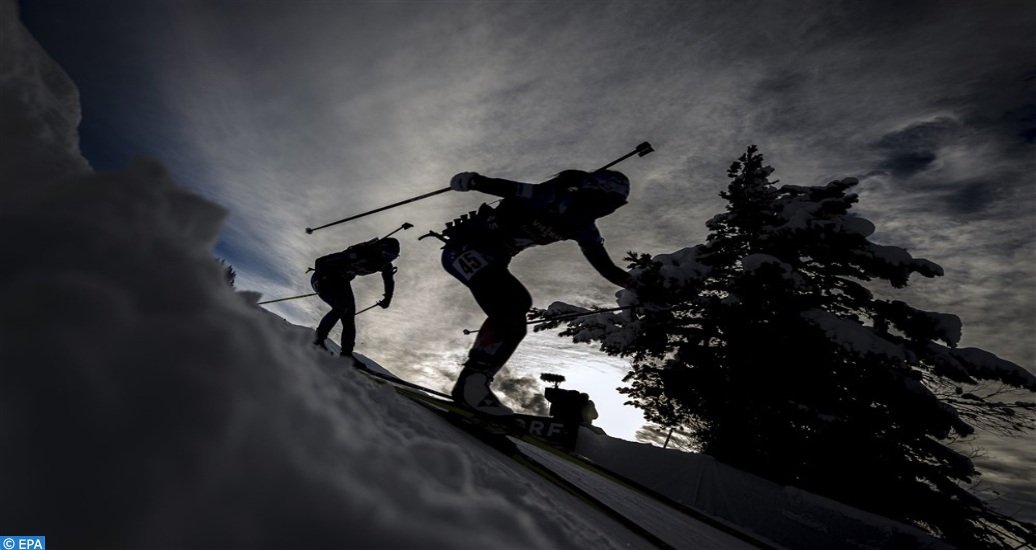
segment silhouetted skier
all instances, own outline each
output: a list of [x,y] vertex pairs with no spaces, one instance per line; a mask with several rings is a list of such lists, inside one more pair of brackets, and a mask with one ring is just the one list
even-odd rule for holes
[[526,334],[526,316],[532,305],[532,299],[528,291],[507,269],[511,258],[526,248],[566,240],[577,240],[585,257],[600,274],[616,285],[628,287],[631,282],[627,272],[614,264],[603,245],[603,240],[594,221],[611,213],[626,203],[630,187],[629,180],[620,172],[605,170],[592,173],[569,169],[541,185],[490,178],[469,171],[452,177],[450,186],[457,191],[475,190],[504,198],[496,209],[484,204],[470,219],[461,219],[443,233],[450,238],[442,251],[442,263],[445,269],[469,288],[479,305],[487,315],[452,392],[454,399],[478,411],[498,415],[514,414],[512,410],[502,404],[489,388],[494,376],[504,365]]
[[380,272],[384,283],[384,297],[377,305],[388,309],[394,292],[394,267],[391,262],[400,256],[400,242],[393,238],[382,238],[354,245],[343,251],[316,259],[314,273],[311,279],[312,287],[319,297],[332,308],[323,318],[316,329],[315,345],[327,349],[324,342],[334,325],[340,320],[342,324],[341,356],[351,359],[356,366],[362,366],[352,355],[355,343],[355,319],[356,311],[354,295],[350,283],[356,277]]

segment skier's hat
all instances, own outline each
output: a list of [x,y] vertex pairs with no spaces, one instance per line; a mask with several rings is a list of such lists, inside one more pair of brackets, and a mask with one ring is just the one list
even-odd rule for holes
[[397,239],[390,237],[386,237],[377,241],[376,246],[379,250],[386,254],[389,254],[398,257],[401,249],[400,243]]
[[604,170],[591,173],[575,170],[567,170],[558,175],[558,180],[571,182],[567,188],[568,193],[571,198],[571,208],[585,215],[593,217],[601,217],[609,214],[625,204],[629,196],[630,190],[630,181],[623,173],[611,170]]

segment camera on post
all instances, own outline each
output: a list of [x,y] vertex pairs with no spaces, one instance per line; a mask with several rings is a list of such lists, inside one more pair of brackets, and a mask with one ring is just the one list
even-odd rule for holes
[[565,376],[551,373],[542,373],[540,377],[542,381],[553,384],[553,387],[547,387],[544,392],[544,396],[551,405],[549,411],[549,416],[563,422],[581,422],[590,423],[598,417],[596,409],[588,394],[573,390],[559,389],[559,384],[565,381]]

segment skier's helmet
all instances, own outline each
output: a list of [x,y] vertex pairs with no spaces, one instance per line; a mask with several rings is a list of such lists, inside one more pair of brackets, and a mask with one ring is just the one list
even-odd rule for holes
[[630,182],[624,174],[616,171],[606,170],[586,174],[578,185],[573,195],[578,209],[594,217],[600,217],[610,214],[626,203],[630,192]]

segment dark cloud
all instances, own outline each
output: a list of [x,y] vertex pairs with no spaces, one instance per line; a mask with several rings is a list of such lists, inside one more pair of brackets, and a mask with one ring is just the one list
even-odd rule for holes
[[921,172],[938,158],[937,150],[950,143],[960,135],[962,130],[961,125],[954,120],[946,117],[940,117],[935,119],[913,124],[904,129],[887,133],[874,146],[886,156],[878,165],[879,170],[885,171],[900,179],[907,179]]
[[1033,127],[1025,128],[1018,134],[1025,139],[1027,143],[1032,143],[1036,142],[1036,126]]
[[[992,174],[982,178],[945,179],[937,176],[927,177],[918,176],[908,181],[897,181],[890,186],[898,190],[906,200],[900,209],[914,214],[937,213],[943,216],[968,220],[978,220],[986,218],[1002,218],[1009,213],[1017,197],[1017,187],[1021,184],[1010,174]],[[871,176],[893,175],[902,179],[910,179],[901,175],[910,170],[915,159],[904,157],[886,160],[881,171],[875,172]],[[930,160],[918,158],[912,174],[921,173],[934,157]]]
[[896,178],[907,179],[916,174],[922,171],[929,165],[936,160],[937,156],[933,151],[925,150],[917,151],[897,152],[880,163],[878,167],[881,170],[889,173]]
[[1028,150],[1024,147],[1036,141],[1036,104],[1033,100],[1036,95],[1036,69],[1031,69],[1026,74],[1008,73],[999,78],[992,78],[990,82],[983,82],[980,87],[976,84],[976,93],[983,93],[990,103],[987,109],[967,114],[978,124],[983,124],[995,129],[1013,149]]
[[775,133],[780,134],[795,133],[807,131],[817,126],[819,113],[810,92],[817,84],[817,78],[804,67],[780,67],[760,79],[754,87],[749,100],[756,105],[757,114],[753,124],[767,134]]
[[1009,131],[1007,135],[1016,134],[1014,130],[1020,119],[1032,115],[1033,94],[1036,89],[1036,65],[1019,60],[1032,59],[1032,42],[1016,43],[1006,39],[986,44],[989,52],[1000,52],[1002,56],[980,65],[971,66],[955,75],[961,85],[955,93],[947,93],[933,99],[933,105],[956,112],[964,123],[980,128],[999,127]]
[[1036,102],[1031,101],[1036,95],[1036,68],[1030,70],[1021,78],[1022,86],[1021,95],[1029,100],[1015,108],[1007,111],[1004,118],[1009,122],[1013,122],[1018,127],[1018,136],[1025,140],[1026,143],[1031,144],[1036,140]]
[[923,151],[936,149],[945,144],[960,133],[960,124],[948,117],[939,117],[932,120],[913,124],[902,130],[886,134],[877,142],[877,148],[894,151]]
[[969,183],[962,183],[950,193],[946,195],[945,200],[950,211],[963,215],[981,213],[990,203],[998,198],[996,185],[985,181],[978,181]]
[[542,389],[539,382],[534,377],[510,377],[504,372],[498,374],[493,384],[494,389],[517,404],[519,410],[527,414],[546,415],[549,409],[549,405],[542,393]]

